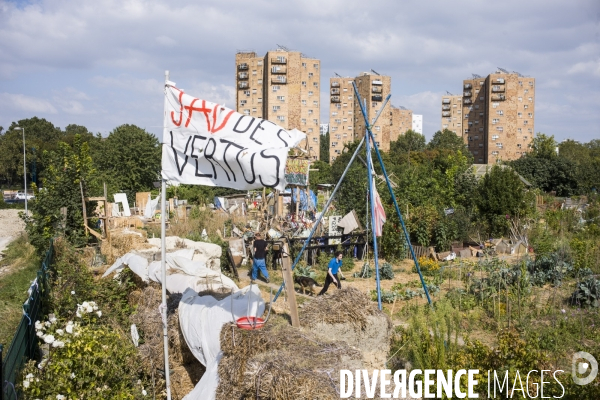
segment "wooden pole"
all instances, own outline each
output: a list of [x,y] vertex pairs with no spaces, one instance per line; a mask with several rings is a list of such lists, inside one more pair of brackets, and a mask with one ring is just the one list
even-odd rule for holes
[[82,182],[82,180],[80,180],[80,187],[82,202],[82,208],[84,225],[84,229],[86,237],[88,237],[88,230],[87,219],[86,206],[85,199],[83,191]]
[[300,190],[299,186],[296,186],[296,218],[298,219],[299,214],[300,196]]
[[287,241],[284,241],[284,250],[282,258],[282,267],[284,282],[290,308],[290,314],[292,322],[292,327],[300,327],[296,298],[296,295],[294,287],[293,275],[291,267],[291,261],[289,255],[289,250]]

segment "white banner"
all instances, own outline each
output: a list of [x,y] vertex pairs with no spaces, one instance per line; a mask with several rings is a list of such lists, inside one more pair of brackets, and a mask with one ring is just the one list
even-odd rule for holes
[[179,183],[226,187],[243,190],[269,187],[285,190],[285,168],[289,149],[295,146],[305,138],[305,134],[295,129],[288,131],[269,121],[241,114],[218,104],[195,98],[185,93],[173,86],[167,85],[165,91],[165,128],[163,134],[162,163],[162,175],[164,179]]

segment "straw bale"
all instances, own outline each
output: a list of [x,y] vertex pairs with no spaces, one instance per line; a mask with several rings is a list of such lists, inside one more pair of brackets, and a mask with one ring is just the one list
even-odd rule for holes
[[[161,316],[158,308],[162,300],[161,288],[158,284],[151,282],[146,288],[130,293],[129,298],[130,303],[137,306],[137,311],[130,316],[130,322],[136,324],[142,340],[138,348],[144,366],[148,371],[164,370],[163,326]],[[172,372],[170,377],[174,399],[180,399],[191,392],[204,373],[205,369],[195,358],[189,349],[181,332],[179,322],[179,316],[177,310],[181,295],[170,295],[167,300],[167,323],[169,342],[169,361]],[[163,376],[157,375],[161,380],[160,385],[164,385]]]
[[[303,306],[300,318],[301,325],[305,327],[313,327],[320,323],[331,324],[351,324],[362,330],[366,328],[369,316],[376,315],[384,315],[367,296],[354,287],[349,287],[334,292],[328,296],[320,296]],[[391,320],[389,324],[391,328]]]
[[111,265],[118,258],[132,250],[146,249],[147,248],[152,247],[146,240],[146,232],[139,229],[124,228],[122,229],[115,229],[110,231],[110,240],[106,240],[102,241],[101,250],[102,254],[106,257],[107,264]]
[[308,328],[320,339],[335,338],[361,350],[363,362],[366,368],[384,368],[388,352],[389,353],[393,327],[392,323],[388,315],[378,310],[375,304],[364,294],[357,289],[352,287],[334,292],[331,296],[321,296],[305,305],[301,311],[300,318],[302,326]]
[[283,317],[275,316],[260,330],[241,330],[234,324],[224,325],[221,331],[221,348],[223,355],[218,367],[219,381],[216,399],[241,399],[250,398],[273,399],[339,399],[339,369],[361,369],[361,352],[343,342],[335,342],[320,340],[313,333],[291,327]]

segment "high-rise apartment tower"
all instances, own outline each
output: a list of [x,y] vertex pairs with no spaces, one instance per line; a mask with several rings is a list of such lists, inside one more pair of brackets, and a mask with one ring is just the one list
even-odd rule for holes
[[320,60],[307,57],[301,53],[280,49],[268,52],[264,57],[257,56],[255,52],[237,52],[236,57],[236,107],[238,112],[251,116],[265,119],[273,122],[287,129],[298,129],[307,134],[307,140],[299,145],[308,151],[310,157],[315,160],[319,158],[320,124]]

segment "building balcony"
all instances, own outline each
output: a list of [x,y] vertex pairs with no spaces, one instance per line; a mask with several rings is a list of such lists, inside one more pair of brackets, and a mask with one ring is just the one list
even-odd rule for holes
[[493,86],[492,88],[492,92],[505,92],[505,87],[503,86]]
[[248,79],[248,73],[246,72],[241,72],[239,73],[238,74],[238,78],[241,79]]
[[271,69],[271,73],[274,74],[286,74],[287,70],[287,68],[285,67],[273,66]]
[[340,93],[340,89],[338,88],[332,88],[331,90],[331,94],[334,95],[339,95]]
[[242,63],[238,65],[238,70],[248,70],[248,64],[246,63]]
[[380,87],[372,87],[372,93],[382,93],[382,88]]
[[503,84],[505,83],[505,79],[503,78],[499,78],[495,79],[493,83],[498,84]]
[[451,102],[451,100],[449,99],[443,99],[442,102],[442,104],[450,104]]
[[467,91],[463,93],[463,95],[464,97],[468,97],[472,96],[472,92],[471,91]]
[[278,76],[272,78],[271,81],[272,84],[286,84],[287,82],[287,80],[285,76]]
[[372,83],[372,85],[379,85],[379,86],[383,84],[384,83],[380,80],[373,80]]
[[472,85],[468,83],[466,84],[464,84],[464,89],[471,89],[472,87]]
[[331,86],[332,88],[336,87],[340,87],[340,83],[338,82],[331,82]]
[[450,117],[451,115],[451,113],[449,112],[442,112],[442,116],[445,117]]
[[442,105],[442,110],[449,110],[452,108],[448,105],[444,105],[443,107]]
[[331,103],[340,103],[340,96],[331,96]]
[[379,95],[376,95],[372,96],[372,101],[374,101],[379,102],[383,100],[383,96]]
[[502,101],[506,100],[506,99],[505,95],[501,94],[496,94],[498,95],[492,95],[491,98],[492,101]]
[[284,57],[274,57],[276,58],[271,58],[271,63],[274,64],[286,64],[287,62],[286,58]]
[[238,88],[241,89],[245,89],[249,87],[249,86],[248,82],[238,82]]
[[464,104],[470,104],[472,103],[471,99],[464,99]]

